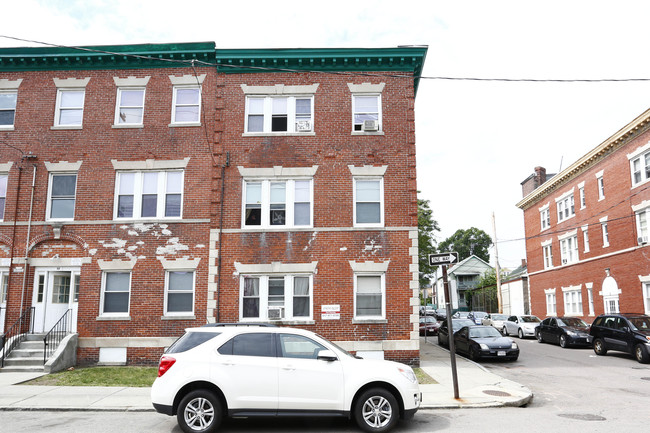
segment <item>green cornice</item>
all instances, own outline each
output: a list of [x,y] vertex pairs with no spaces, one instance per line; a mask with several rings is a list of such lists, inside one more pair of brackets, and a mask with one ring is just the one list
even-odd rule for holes
[[170,67],[184,67],[191,66],[191,60],[215,64],[215,44],[211,42],[193,43],[151,44],[105,46],[69,47],[36,47],[0,48],[0,72],[23,71],[63,70],[122,69],[140,69]]
[[0,72],[59,70],[136,69],[171,67],[188,67],[194,59],[197,66],[216,65],[219,73],[261,73],[318,71],[328,73],[365,73],[378,72],[412,76],[416,93],[428,48],[424,46],[402,46],[394,48],[332,48],[256,49],[215,49],[214,41],[194,43],[149,44],[73,47],[40,47],[0,48]]
[[308,49],[299,48],[295,49],[216,49],[217,57],[218,71],[224,73],[260,73],[298,71],[317,71],[338,73],[353,72],[393,72],[399,74],[407,74],[414,77],[414,86],[416,93],[427,52],[427,47],[419,46],[402,46],[395,48],[360,48]]

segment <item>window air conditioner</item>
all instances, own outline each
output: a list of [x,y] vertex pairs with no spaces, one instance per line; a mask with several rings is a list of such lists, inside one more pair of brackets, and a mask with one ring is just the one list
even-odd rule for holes
[[640,245],[644,245],[648,243],[648,236],[641,236],[639,237],[638,238],[638,242]]
[[296,131],[299,132],[308,132],[312,131],[312,126],[311,121],[307,120],[301,120],[296,122]]
[[365,120],[363,121],[362,130],[365,131],[378,131],[378,121],[376,120]]
[[284,318],[284,307],[269,307],[268,310],[268,319],[271,320],[280,320]]

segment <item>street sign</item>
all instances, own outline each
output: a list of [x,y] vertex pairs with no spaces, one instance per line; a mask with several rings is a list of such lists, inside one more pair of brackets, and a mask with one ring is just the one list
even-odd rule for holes
[[457,263],[459,260],[459,256],[457,252],[444,252],[446,253],[433,254],[429,254],[429,265],[435,266],[436,265],[451,265]]

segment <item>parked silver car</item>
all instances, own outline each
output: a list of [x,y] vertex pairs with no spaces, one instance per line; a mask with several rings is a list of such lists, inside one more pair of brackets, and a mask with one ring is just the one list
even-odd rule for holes
[[484,325],[492,326],[498,330],[502,331],[504,324],[508,317],[509,316],[505,314],[493,313],[488,315],[482,319],[481,324]]
[[541,321],[537,316],[531,315],[520,315],[516,316],[509,316],[503,325],[502,331],[505,336],[517,334],[519,338],[531,337],[535,337],[535,330]]

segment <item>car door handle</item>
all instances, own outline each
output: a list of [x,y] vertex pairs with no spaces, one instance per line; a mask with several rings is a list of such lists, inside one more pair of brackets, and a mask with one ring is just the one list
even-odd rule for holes
[[281,368],[284,370],[292,371],[296,370],[296,367],[292,365],[286,365]]

